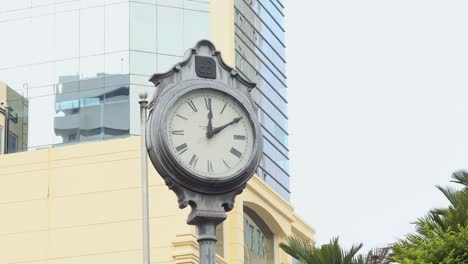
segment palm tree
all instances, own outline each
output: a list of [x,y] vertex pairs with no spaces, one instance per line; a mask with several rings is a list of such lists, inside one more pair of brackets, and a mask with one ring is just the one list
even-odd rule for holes
[[331,239],[330,243],[322,245],[321,247],[315,247],[311,242],[296,236],[287,237],[287,243],[281,243],[280,247],[287,253],[298,260],[302,264],[365,264],[364,258],[361,255],[357,256],[356,255],[363,245],[361,244],[354,246],[348,251],[342,249],[338,242],[338,238]]
[[369,252],[366,257],[366,263],[369,264],[388,264],[393,263],[389,258],[389,256],[392,250],[392,248],[388,246],[388,247],[381,248],[377,248],[370,251]]
[[439,208],[431,210],[427,215],[419,219],[415,222],[416,228],[416,233],[408,235],[406,242],[410,244],[414,244],[422,239],[427,240],[430,235],[439,235],[451,230],[457,232],[462,227],[468,226],[468,171],[458,171],[453,173],[451,182],[463,185],[463,189],[457,190],[451,187],[446,187],[436,186],[446,197],[449,200],[450,204],[447,208]]

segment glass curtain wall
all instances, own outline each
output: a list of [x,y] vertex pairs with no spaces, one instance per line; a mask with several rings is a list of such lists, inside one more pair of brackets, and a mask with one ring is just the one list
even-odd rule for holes
[[201,39],[210,39],[210,27],[209,0],[141,0],[130,2],[130,107],[131,111],[130,118],[130,128],[132,134],[139,134],[139,120],[138,91],[147,90],[151,98],[154,91],[154,85],[147,81],[154,72],[166,72],[177,63],[181,61],[185,52]]
[[258,173],[261,177],[286,199],[290,198],[289,181],[289,166],[287,96],[285,46],[284,13],[284,7],[282,1],[274,0],[235,0],[235,35],[236,69],[252,81],[257,83],[257,88],[251,93],[258,106],[258,114],[262,124],[264,139],[264,153]]
[[[137,1],[119,0],[4,0],[0,6],[0,32],[4,37],[0,43],[0,81],[15,91],[15,96],[6,99],[9,105],[15,105],[19,97],[28,104],[22,104],[22,116],[27,122],[26,140],[21,142],[12,140],[11,148],[21,151],[59,144],[66,144],[124,136],[134,133],[139,133],[137,93],[140,89],[145,89],[152,93],[154,88],[148,81],[150,75],[156,72],[166,70],[173,64],[179,61],[185,50],[193,46],[199,38],[209,38],[209,1],[171,0],[141,0]],[[27,147],[18,147],[23,142],[27,142]]]
[[[73,143],[129,134],[129,92],[128,75],[129,71],[128,30],[128,2],[122,1],[24,1],[6,0],[0,7],[0,31],[4,39],[0,44],[0,81],[5,83],[21,97],[27,100],[27,110],[23,114],[28,121],[27,147],[21,150],[33,149],[51,145]],[[12,98],[8,98],[8,104],[13,105]]]

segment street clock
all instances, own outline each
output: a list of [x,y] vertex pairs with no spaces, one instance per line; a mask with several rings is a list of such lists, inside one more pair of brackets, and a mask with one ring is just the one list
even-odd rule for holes
[[[257,85],[249,82],[223,61],[220,54],[209,40],[201,40],[185,54],[185,58],[166,73],[154,74],[150,80],[158,88],[149,108],[149,116],[146,134],[146,144],[149,156],[154,166],[165,182],[177,194],[180,209],[190,205],[192,209],[187,223],[199,226],[200,240],[206,246],[209,241],[213,242],[207,252],[214,253],[214,231],[216,226],[226,218],[225,212],[233,209],[235,196],[241,193],[259,165],[263,149],[261,129],[256,114],[256,107],[249,93]],[[201,263],[213,263],[202,261],[205,255],[201,255]]]

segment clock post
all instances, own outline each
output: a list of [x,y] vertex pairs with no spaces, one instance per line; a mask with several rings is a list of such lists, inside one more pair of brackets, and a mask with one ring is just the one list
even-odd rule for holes
[[241,193],[259,165],[263,149],[261,129],[256,114],[256,106],[249,93],[257,85],[248,81],[222,60],[221,55],[210,41],[202,40],[186,52],[184,59],[167,72],[155,74],[150,79],[157,89],[149,107],[149,115],[146,133],[146,147],[152,163],[169,188],[177,195],[179,208],[190,206],[192,210],[187,219],[187,224],[198,226],[199,258],[201,264],[216,264],[216,226],[226,219],[226,212],[233,209],[236,196]]

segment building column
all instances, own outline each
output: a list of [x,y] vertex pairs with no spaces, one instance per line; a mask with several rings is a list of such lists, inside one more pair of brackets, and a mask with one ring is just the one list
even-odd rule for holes
[[228,213],[227,219],[225,221],[225,259],[227,263],[234,264],[239,264],[244,263],[244,228],[243,205],[243,201],[239,195],[236,199],[234,209]]

